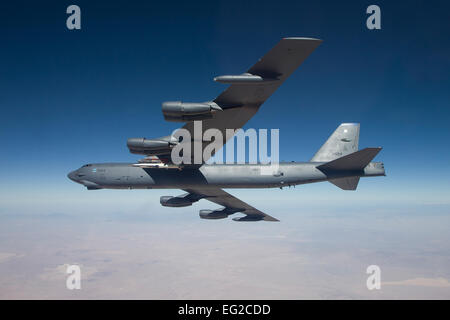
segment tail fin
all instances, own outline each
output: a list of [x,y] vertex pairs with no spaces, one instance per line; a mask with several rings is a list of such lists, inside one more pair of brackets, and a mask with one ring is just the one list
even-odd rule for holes
[[[365,148],[365,149],[355,152],[339,158],[318,166],[316,167],[330,177],[334,176],[338,177],[343,174],[348,174],[348,172],[354,172],[363,171],[364,169],[379,152],[382,148]],[[360,178],[358,175],[353,177],[347,177],[331,179],[329,181],[340,188],[344,190],[356,190]]]
[[341,178],[329,180],[331,183],[344,190],[356,190],[360,179],[360,177],[350,177],[346,178]]
[[317,167],[320,171],[331,173],[329,172],[346,171],[359,171],[364,169],[379,152],[383,148],[379,147],[374,148],[366,148],[339,158],[318,166]]
[[343,123],[338,127],[325,143],[317,152],[310,161],[313,162],[325,162],[333,160],[349,154],[354,152],[358,150],[359,135],[360,127],[360,123]]

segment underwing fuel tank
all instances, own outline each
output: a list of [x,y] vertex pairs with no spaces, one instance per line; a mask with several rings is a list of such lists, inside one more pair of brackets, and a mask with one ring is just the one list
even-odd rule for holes
[[164,102],[162,105],[162,110],[165,120],[170,121],[178,122],[182,122],[198,120],[202,120],[212,118],[213,112],[222,111],[222,108],[214,102],[194,103],[186,103],[179,101],[174,101],[170,102]]
[[279,80],[276,78],[263,77],[258,75],[255,75],[247,73],[242,73],[244,74],[236,75],[226,75],[218,76],[214,78],[214,81],[219,82],[225,84],[250,84],[261,83],[277,81]]
[[165,154],[170,153],[171,149],[178,143],[177,139],[171,136],[164,136],[166,137],[155,138],[157,139],[135,138],[129,138],[127,141],[127,147],[129,148],[130,152],[135,154],[152,155]]

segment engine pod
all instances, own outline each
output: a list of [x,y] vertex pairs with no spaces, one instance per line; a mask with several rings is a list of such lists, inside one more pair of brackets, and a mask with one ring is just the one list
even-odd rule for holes
[[241,217],[233,218],[233,221],[244,222],[246,221],[251,222],[264,220],[264,216],[258,215],[254,215],[248,214],[247,216]]
[[161,196],[163,197],[160,197],[160,203],[162,206],[169,207],[184,207],[192,205],[193,201],[185,197]]
[[211,210],[203,209],[205,210],[200,210],[199,213],[200,218],[205,219],[223,219],[228,217],[228,215],[227,213],[222,211],[223,210]]
[[129,138],[127,141],[127,147],[129,148],[130,152],[136,154],[151,155],[166,154],[171,152],[171,148],[179,142],[172,136],[164,136],[166,137],[155,138],[157,139],[135,138]]
[[199,213],[200,218],[205,219],[223,219],[228,217],[230,215],[243,210],[240,209],[230,208],[226,208],[215,210],[207,210],[209,209],[200,210]]
[[170,121],[178,122],[182,122],[198,120],[202,120],[212,118],[212,113],[218,111],[222,111],[222,108],[214,102],[196,103],[186,103],[179,101],[173,101],[171,102],[164,102],[162,105],[162,110],[165,120]]

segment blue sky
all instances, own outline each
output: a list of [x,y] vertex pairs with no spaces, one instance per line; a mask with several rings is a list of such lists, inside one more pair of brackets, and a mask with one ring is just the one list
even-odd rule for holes
[[[181,2],[77,1],[82,13],[82,30],[69,32],[65,26],[67,1],[40,1],[36,3],[2,3],[0,7],[0,36],[2,40],[0,86],[2,156],[0,157],[3,197],[14,197],[19,190],[30,195],[40,192],[74,191],[80,188],[65,177],[67,172],[88,162],[135,161],[137,157],[128,153],[125,139],[137,136],[156,137],[168,134],[179,125],[163,121],[160,102],[171,100],[203,101],[215,98],[226,87],[211,80],[215,75],[242,73],[284,36],[303,36],[324,39],[323,43],[263,106],[246,128],[280,128],[280,159],[301,161],[309,159],[340,122],[361,122],[360,147],[384,146],[377,159],[385,161],[388,177],[368,180],[362,185],[381,196],[386,189],[404,198],[416,194],[436,200],[449,193],[449,112],[450,28],[448,17],[449,4],[443,2],[411,1],[407,2],[377,1],[382,13],[382,30],[370,31],[365,26],[367,1],[247,1]],[[330,187],[314,187],[311,192],[334,190]]]
[[[447,1],[226,1],[17,1],[0,3],[0,142],[0,298],[65,299],[81,298],[290,299],[347,299],[450,298],[450,164],[449,160],[450,84],[450,6]],[[177,209],[160,207],[159,196],[181,194],[180,190],[106,190],[90,191],[66,178],[68,172],[88,162],[133,162],[140,157],[129,153],[125,143],[128,137],[157,137],[169,134],[180,125],[164,121],[160,103],[171,100],[206,101],[215,98],[226,86],[213,81],[214,75],[242,73],[285,36],[317,37],[325,41],[262,107],[245,128],[280,129],[280,160],[307,161],[341,122],[361,122],[360,147],[384,147],[375,160],[385,162],[387,177],[361,179],[357,192],[346,192],[327,182],[282,189],[228,190],[231,194],[280,219],[280,223],[236,223],[229,220],[209,221],[198,218],[199,209],[215,209],[219,206],[202,199],[191,207]],[[70,264],[82,265],[83,289],[79,292],[65,290],[65,267]],[[366,267],[374,263],[382,269],[382,291],[366,289]],[[82,30],[66,30],[66,8],[73,3],[81,6]],[[382,30],[370,31],[365,27],[367,5],[380,5]]]

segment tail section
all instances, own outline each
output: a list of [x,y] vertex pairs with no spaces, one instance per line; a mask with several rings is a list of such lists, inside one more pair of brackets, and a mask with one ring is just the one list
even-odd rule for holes
[[376,148],[366,148],[331,161],[321,165],[317,166],[318,169],[326,173],[339,173],[351,171],[362,171],[371,161],[379,152],[383,148],[378,147]]
[[328,176],[329,182],[344,190],[356,190],[358,184],[361,176],[375,176],[384,175],[384,167],[382,163],[371,163],[372,159],[378,154],[381,148],[368,148],[358,151],[360,125],[357,123],[343,123],[338,127],[314,156],[310,161],[313,162],[323,162],[316,167]]
[[365,149],[358,151],[320,165],[316,167],[330,178],[329,182],[344,190],[356,190],[357,186],[359,182],[360,176],[379,175],[384,174],[384,168],[382,164],[378,163],[372,163],[369,170],[364,170],[371,162],[371,161],[379,152],[382,148],[365,148]]
[[326,162],[331,161],[357,151],[358,150],[360,123],[343,123],[338,127],[325,143],[317,152],[310,161],[313,162]]
[[332,179],[328,181],[331,182],[331,183],[344,190],[356,190],[360,179],[360,177],[350,177],[348,178],[344,178]]
[[[329,177],[339,177],[334,179],[330,179],[329,182],[344,190],[356,190],[360,178],[357,174],[365,175],[364,170],[369,164],[374,157],[378,154],[381,148],[368,148],[361,150],[323,164],[316,167],[323,172]],[[356,176],[339,178],[341,176],[351,175],[352,174],[356,174]]]

